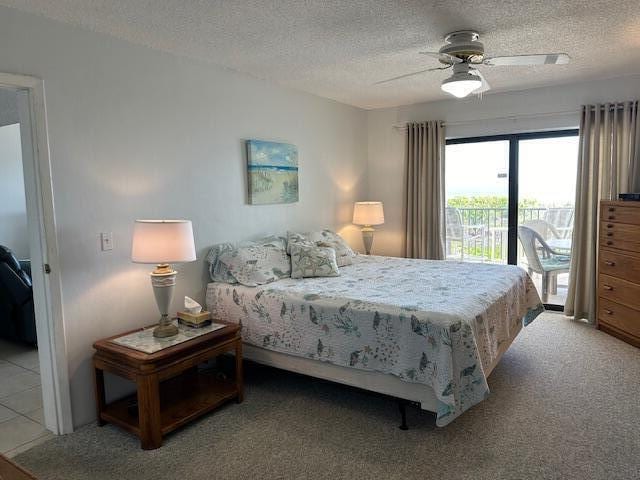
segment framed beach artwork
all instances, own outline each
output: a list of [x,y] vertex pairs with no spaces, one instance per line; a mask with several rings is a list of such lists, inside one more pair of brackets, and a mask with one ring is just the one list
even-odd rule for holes
[[296,146],[290,144],[256,140],[247,140],[248,199],[250,204],[255,205],[287,203],[293,203],[298,201],[298,151]]

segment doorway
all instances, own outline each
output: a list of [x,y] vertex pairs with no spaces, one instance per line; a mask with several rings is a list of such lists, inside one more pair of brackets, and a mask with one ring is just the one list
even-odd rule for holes
[[31,259],[28,236],[28,225],[23,170],[21,136],[17,105],[18,93],[7,89],[0,89],[0,453],[11,457],[18,450],[49,436],[44,424],[43,408],[31,274]]
[[53,434],[70,433],[72,429],[68,376],[65,352],[57,249],[44,100],[43,81],[32,77],[0,73],[0,197],[0,299],[0,452],[11,457]]
[[447,140],[445,161],[446,223],[446,259],[489,263],[516,264],[528,271],[546,307],[560,311],[564,305],[568,288],[578,151],[578,130],[553,131],[454,139]]

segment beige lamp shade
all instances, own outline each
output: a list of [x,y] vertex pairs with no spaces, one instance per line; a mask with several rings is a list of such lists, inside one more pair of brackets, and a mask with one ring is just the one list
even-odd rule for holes
[[375,225],[380,225],[384,223],[384,215],[382,202],[374,201],[365,201],[363,202],[356,202],[354,206],[353,223],[357,225],[364,225],[368,226]]
[[134,225],[132,249],[132,261],[136,263],[163,264],[189,262],[196,260],[195,246],[193,237],[192,222],[188,220],[136,220]]

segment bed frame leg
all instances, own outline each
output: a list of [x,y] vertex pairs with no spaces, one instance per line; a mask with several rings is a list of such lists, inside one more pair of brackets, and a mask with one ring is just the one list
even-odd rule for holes
[[398,403],[401,416],[401,425],[398,427],[402,430],[408,430],[408,427],[406,417],[406,404],[407,403],[402,400],[398,400]]

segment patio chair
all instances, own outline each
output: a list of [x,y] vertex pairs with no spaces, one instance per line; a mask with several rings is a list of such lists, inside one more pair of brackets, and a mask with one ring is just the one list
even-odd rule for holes
[[447,244],[446,253],[448,259],[452,254],[452,242],[460,242],[460,259],[464,261],[465,251],[465,247],[469,247],[473,243],[480,239],[481,243],[481,255],[484,260],[486,245],[485,225],[465,225],[463,221],[461,212],[456,208],[446,207],[446,240]]
[[555,228],[560,236],[557,238],[569,238],[572,233],[574,221],[574,207],[563,207],[561,208],[550,208],[545,211],[543,219]]
[[547,221],[542,219],[532,219],[532,220],[525,221],[523,225],[530,228],[538,233],[545,240],[552,238],[561,238],[560,234],[554,226]]
[[548,302],[549,289],[553,295],[557,293],[557,275],[569,272],[570,264],[570,255],[565,255],[557,252],[550,248],[543,238],[538,232],[531,228],[526,226],[518,226],[518,235],[526,257],[528,266],[529,274],[536,273],[540,274],[542,279],[542,300],[544,304]]

